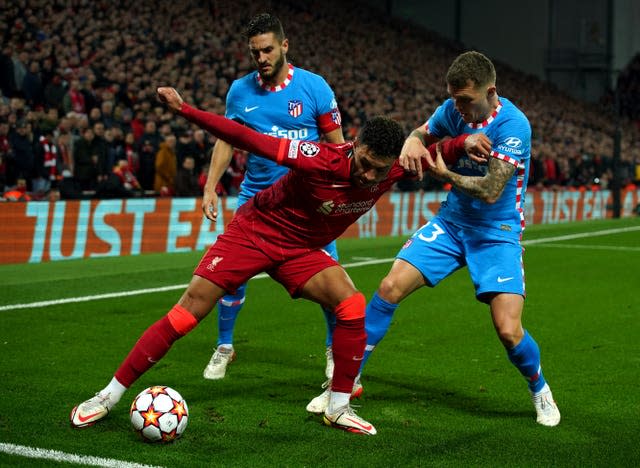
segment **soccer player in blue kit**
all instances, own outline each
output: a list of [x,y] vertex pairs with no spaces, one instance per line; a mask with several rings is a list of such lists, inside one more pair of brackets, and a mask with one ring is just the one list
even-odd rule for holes
[[[287,60],[288,42],[279,18],[263,12],[251,19],[244,33],[248,41],[249,51],[257,70],[233,82],[226,97],[226,117],[234,120],[262,133],[281,138],[319,141],[321,132],[329,143],[344,143],[339,112],[333,91],[321,76],[289,64]],[[236,356],[233,346],[233,335],[236,319],[245,301],[246,283],[235,294],[224,296],[218,303],[218,334],[217,347],[203,373],[206,379],[223,379],[228,365]],[[238,196],[238,208],[258,192],[270,186],[288,172],[287,168],[257,154],[249,154],[246,171]],[[218,198],[215,188],[229,165],[233,152],[233,147],[225,141],[217,140],[213,151],[202,203],[203,214],[214,222],[217,215]],[[330,310],[323,310],[327,324],[326,350],[327,362],[325,372],[329,379],[333,373],[333,361],[331,348],[335,317]],[[335,241],[324,248],[336,261],[338,257]]]
[[[483,132],[492,141],[492,150],[485,165],[477,155],[463,156],[452,168],[448,168],[438,154],[430,171],[440,179],[451,184],[452,188],[436,217],[422,227],[404,244],[389,272],[367,306],[366,315],[367,345],[361,371],[372,351],[387,332],[394,312],[403,299],[423,286],[433,287],[458,269],[467,266],[475,288],[476,298],[489,305],[494,326],[510,360],[526,379],[539,423],[546,426],[556,426],[560,421],[560,413],[541,369],[539,348],[535,340],[522,326],[521,319],[525,294],[524,270],[520,240],[525,226],[525,194],[529,172],[531,129],[527,118],[513,103],[497,94],[495,69],[491,61],[480,52],[470,51],[457,56],[448,70],[446,80],[450,98],[437,108],[426,124],[413,131],[404,143],[400,161],[410,155],[429,157],[424,147],[446,137],[455,137],[461,134]],[[306,410],[316,413],[326,405],[326,394],[311,401]],[[410,167],[422,177],[420,164]]]

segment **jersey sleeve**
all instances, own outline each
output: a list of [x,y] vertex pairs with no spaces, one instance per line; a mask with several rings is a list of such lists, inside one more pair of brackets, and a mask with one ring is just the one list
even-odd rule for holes
[[442,138],[446,136],[453,136],[453,135],[447,125],[449,120],[448,115],[449,100],[447,100],[437,108],[427,121],[425,125],[428,134],[432,135],[438,138]]
[[240,85],[238,80],[235,80],[231,85],[227,94],[226,98],[226,102],[225,117],[232,120],[237,120],[241,117],[240,108],[239,89]]
[[492,143],[492,147],[491,156],[511,164],[517,167],[521,162],[530,157],[531,131],[530,124],[524,119],[520,120],[512,119],[501,125],[500,131]]
[[298,169],[308,172],[317,172],[328,169],[336,158],[330,158],[329,151],[325,145],[309,141],[291,140],[284,138],[278,138],[260,133],[225,117],[197,109],[184,102],[178,114],[233,146],[255,154],[259,154],[264,157],[286,167]]
[[317,121],[318,127],[324,135],[341,127],[341,118],[334,92],[323,78],[318,77],[315,93],[317,104]]

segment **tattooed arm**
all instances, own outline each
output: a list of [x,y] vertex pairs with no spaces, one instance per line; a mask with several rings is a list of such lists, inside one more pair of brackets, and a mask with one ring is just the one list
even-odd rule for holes
[[495,203],[501,195],[507,183],[514,173],[516,168],[513,165],[498,159],[491,157],[488,163],[488,169],[486,175],[482,176],[464,176],[448,170],[441,156],[439,145],[438,144],[435,165],[430,171],[438,178],[450,183],[455,187],[468,195],[490,204]]

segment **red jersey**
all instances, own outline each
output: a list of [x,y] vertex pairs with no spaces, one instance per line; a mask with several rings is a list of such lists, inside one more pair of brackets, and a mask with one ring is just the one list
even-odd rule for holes
[[274,260],[321,248],[338,237],[354,222],[373,207],[376,201],[400,179],[416,177],[405,171],[396,160],[386,178],[375,186],[360,188],[351,181],[354,143],[333,144],[277,138],[259,133],[221,116],[202,111],[183,103],[180,111],[181,115],[231,145],[261,155],[289,168],[289,172],[271,186],[261,191],[238,209],[233,221],[252,238],[260,239],[260,248]]

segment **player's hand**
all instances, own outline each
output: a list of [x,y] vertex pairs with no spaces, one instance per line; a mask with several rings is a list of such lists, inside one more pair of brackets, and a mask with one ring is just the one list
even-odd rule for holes
[[214,189],[208,190],[205,186],[201,207],[204,214],[210,221],[215,222],[217,219],[218,213],[217,209],[218,203],[218,196]]
[[427,151],[428,156],[426,157],[428,164],[428,172],[436,178],[443,180],[445,175],[448,171],[446,164],[442,156],[442,143],[438,142],[436,145],[436,152],[435,157],[432,157],[430,153]]
[[166,104],[171,111],[175,112],[179,111],[182,105],[183,100],[179,93],[175,89],[171,87],[159,87],[157,90],[158,99],[162,102]]
[[464,142],[465,151],[472,160],[478,163],[485,163],[488,161],[492,147],[491,144],[491,140],[483,133],[477,133],[468,136]]
[[417,175],[419,180],[422,180],[423,176],[423,170],[421,162],[421,158],[429,158],[429,153],[419,138],[414,136],[410,136],[406,140],[401,151],[399,159],[399,163],[405,170]]

